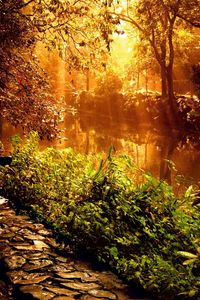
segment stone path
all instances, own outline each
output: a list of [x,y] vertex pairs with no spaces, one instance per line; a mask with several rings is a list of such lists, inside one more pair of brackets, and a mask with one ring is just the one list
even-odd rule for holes
[[4,198],[0,198],[0,266],[1,272],[5,273],[7,282],[12,285],[15,298],[10,297],[10,286],[4,294],[3,287],[6,291],[5,283],[0,284],[0,300],[10,300],[14,299],[27,300],[35,299],[40,300],[72,300],[76,299],[83,300],[134,300],[138,299],[149,300],[135,295],[127,287],[117,276],[110,272],[94,270],[89,263],[74,260],[70,257],[63,255],[64,250],[62,244],[57,243],[53,237],[53,233],[45,228],[42,224],[35,223],[26,216],[16,215],[14,210],[10,208]]

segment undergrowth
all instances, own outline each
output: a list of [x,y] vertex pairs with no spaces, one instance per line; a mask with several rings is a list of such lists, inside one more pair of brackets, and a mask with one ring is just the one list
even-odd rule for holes
[[107,264],[127,281],[137,284],[153,294],[154,298],[167,299],[200,299],[200,256],[199,243],[200,214],[198,205],[192,205],[197,199],[192,187],[188,188],[186,192],[180,197],[175,196],[171,187],[166,182],[157,180],[148,174],[143,174],[143,182],[137,185],[134,180],[135,168],[130,158],[126,156],[114,156],[111,149],[106,160],[102,160],[101,155],[87,156],[74,152],[71,148],[60,151],[50,148],[40,152],[36,134],[32,133],[26,143],[22,145],[18,139],[13,139],[13,159],[11,165],[1,169],[1,177],[4,192],[16,206],[33,212],[41,219],[50,224],[56,231],[60,233],[78,249],[84,249],[96,256],[98,260]]

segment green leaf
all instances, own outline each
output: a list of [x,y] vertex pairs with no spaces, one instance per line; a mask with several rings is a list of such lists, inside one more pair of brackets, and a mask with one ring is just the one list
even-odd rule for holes
[[191,195],[192,197],[193,187],[191,184],[186,191],[184,196],[187,198],[189,198]]
[[189,252],[183,251],[179,251],[176,253],[184,257],[189,258],[195,258],[196,260],[197,257],[198,256]]
[[116,247],[113,247],[109,249],[111,255],[116,259],[118,258],[118,253],[119,255],[118,250]]
[[194,297],[197,293],[198,291],[194,289],[192,290],[190,290],[188,294],[190,298],[191,297]]
[[183,262],[183,265],[189,265],[195,262],[196,260],[196,258],[193,258],[189,259]]

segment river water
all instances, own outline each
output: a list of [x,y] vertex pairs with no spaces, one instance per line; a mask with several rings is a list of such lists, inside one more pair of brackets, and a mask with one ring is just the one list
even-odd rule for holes
[[[51,142],[43,141],[41,146],[54,146],[59,149],[67,147],[72,147],[76,150],[85,154],[92,153],[103,152],[104,154],[108,153],[110,145],[113,145],[117,154],[125,153],[131,156],[138,167],[146,171],[151,173],[158,178],[164,178],[170,183],[177,179],[187,185],[191,183],[200,183],[200,138],[191,134],[186,135],[180,131],[171,131],[167,129],[163,131],[153,127],[151,123],[143,123],[138,126],[138,124],[126,119],[115,118],[107,115],[100,115],[90,112],[76,113],[76,111],[72,111],[66,114],[65,120],[62,126],[62,139]],[[2,137],[1,139],[5,146],[6,154],[10,153],[9,137],[18,131],[5,123],[3,126]],[[173,168],[171,160],[174,164]]]
[[107,153],[111,144],[118,154],[124,153],[130,155],[137,166],[143,170],[151,173],[158,178],[166,179],[170,183],[177,180],[185,185],[200,182],[200,137],[195,136],[191,133],[186,134],[181,131],[172,131],[166,128],[161,130],[153,127],[151,123],[142,123],[138,124],[128,119],[121,119],[119,117],[110,117],[107,115],[98,115],[91,112],[84,112],[80,114],[67,114],[65,120],[63,136],[66,138],[57,143],[57,148],[72,147],[78,151],[87,154],[100,152]]

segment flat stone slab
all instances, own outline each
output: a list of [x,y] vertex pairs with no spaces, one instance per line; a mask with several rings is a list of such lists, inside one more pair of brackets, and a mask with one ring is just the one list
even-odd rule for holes
[[55,300],[73,300],[76,299],[71,297],[65,296],[59,296],[52,299]]
[[52,292],[53,292],[57,295],[62,295],[69,296],[73,297],[71,296],[76,296],[80,294],[79,292],[74,292],[76,291],[69,290],[65,288],[55,287],[57,286],[53,286],[51,287],[46,287],[46,289]]
[[53,261],[51,260],[32,260],[31,262],[33,263],[26,263],[22,268],[26,271],[30,271],[41,270],[41,269],[51,265],[53,265]]
[[81,291],[85,291],[87,292],[93,289],[97,289],[102,287],[101,286],[95,283],[87,283],[75,282],[71,282],[67,283],[61,282],[61,285],[74,290]]
[[103,298],[103,297],[108,299],[115,300],[117,299],[117,296],[113,293],[109,291],[104,290],[92,289],[94,290],[90,290],[88,293],[88,294],[93,296],[97,298]]
[[84,280],[90,277],[87,273],[76,271],[74,272],[69,272],[71,273],[67,272],[68,273],[62,272],[58,272],[57,274],[58,276],[63,278],[66,279],[80,279]]
[[15,211],[10,208],[7,200],[0,197],[0,259],[6,269],[6,276],[11,283],[19,297],[17,300],[23,299],[32,300],[73,300],[77,299],[82,300],[151,300],[137,297],[132,294],[127,290],[127,286],[113,273],[106,271],[101,272],[94,270],[89,262],[84,262],[73,259],[67,255],[68,246],[58,242],[53,237],[53,232],[45,228],[44,225],[36,223],[26,216],[16,215]]
[[80,300],[109,300],[106,298],[97,298],[90,295],[85,295],[81,297]]
[[49,300],[54,298],[55,294],[44,290],[42,287],[34,285],[27,285],[29,286],[24,286],[20,287],[20,291],[25,295],[27,295],[27,300],[31,298],[28,298],[31,296],[38,300]]
[[23,266],[26,262],[26,259],[24,257],[18,256],[13,256],[5,258],[5,262],[7,266],[10,270],[14,270],[18,268]]
[[31,279],[14,281],[19,285],[31,285],[43,282],[44,281],[51,276],[45,275],[43,276],[39,276]]

